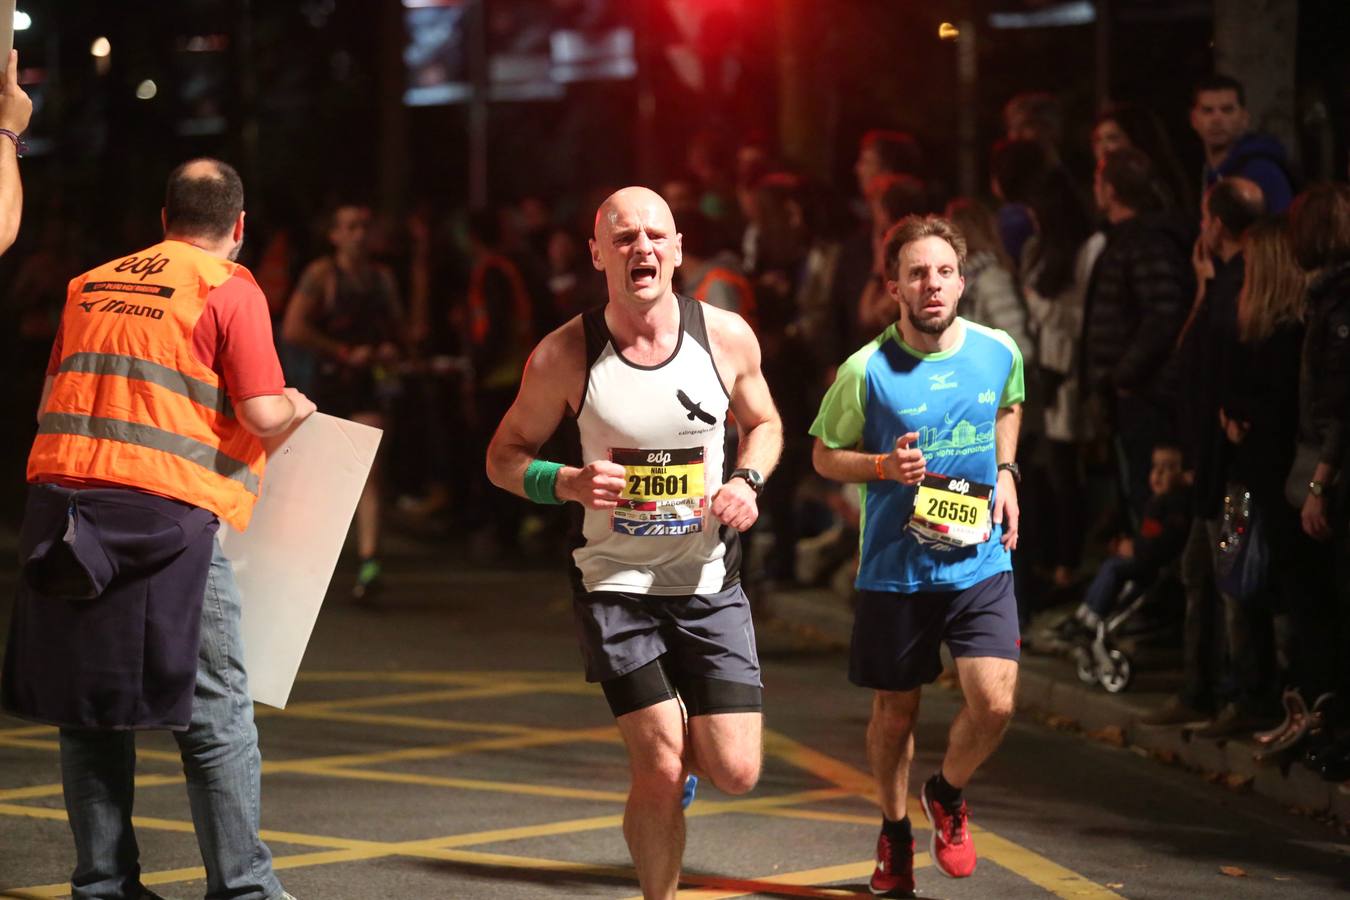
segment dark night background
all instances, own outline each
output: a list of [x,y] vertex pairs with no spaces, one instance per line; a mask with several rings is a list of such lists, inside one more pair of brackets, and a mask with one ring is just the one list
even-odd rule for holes
[[[157,240],[163,181],[173,165],[196,155],[216,155],[237,165],[246,180],[249,233],[242,260],[257,270],[270,237],[283,230],[293,237],[289,274],[324,248],[316,221],[333,200],[353,198],[372,203],[384,224],[384,257],[398,263],[404,218],[417,211],[439,230],[447,270],[456,270],[452,222],[469,206],[500,206],[539,196],[555,222],[583,225],[598,195],[628,182],[653,184],[682,173],[691,139],[700,133],[717,135],[729,153],[747,134],[762,134],[787,162],[815,176],[840,208],[856,194],[852,170],[859,135],[868,128],[903,128],[919,136],[934,181],[946,194],[987,191],[983,161],[1002,129],[1000,107],[1014,92],[1043,89],[1057,94],[1067,112],[1067,161],[1087,179],[1091,117],[1104,99],[1148,104],[1163,118],[1187,172],[1199,172],[1200,148],[1187,123],[1190,82],[1213,67],[1214,10],[1208,2],[1100,1],[1096,24],[1012,29],[993,28],[993,14],[1044,12],[1046,0],[837,0],[631,0],[486,0],[485,5],[428,0],[124,0],[20,0],[32,26],[16,34],[24,83],[36,102],[24,164],[25,218],[18,243],[0,262],[0,279],[12,286],[17,266],[37,251],[54,252],[47,288],[58,305],[65,280],[95,263]],[[482,16],[483,73],[514,49],[547,50],[548,34],[562,26],[597,34],[617,26],[633,28],[636,77],[553,85],[551,99],[488,101],[480,144],[486,177],[474,189],[473,103],[407,107],[407,9],[439,6]],[[1348,59],[1338,43],[1350,22],[1350,4],[1329,0],[1300,4],[1293,121],[1307,177],[1345,176]],[[15,490],[44,357],[40,324],[18,313],[44,302],[8,289],[8,398],[0,416],[16,424],[3,482]],[[957,54],[968,39],[977,51],[975,135],[967,148],[973,169],[959,172]],[[457,58],[451,76],[472,80],[477,60],[471,50]],[[677,72],[680,53],[706,76],[700,90]],[[975,23],[955,42],[937,38],[943,21]],[[703,21],[696,35],[680,29],[680,12]],[[111,54],[96,59],[90,48],[104,36]],[[153,98],[137,98],[147,79],[156,85]]]

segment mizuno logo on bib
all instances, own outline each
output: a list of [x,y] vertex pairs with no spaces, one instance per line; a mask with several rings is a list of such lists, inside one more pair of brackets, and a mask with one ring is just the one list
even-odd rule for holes
[[625,486],[611,517],[611,527],[614,532],[635,537],[678,536],[703,532],[706,497],[704,477],[704,447],[669,449],[612,449],[609,454],[612,461],[625,467]]
[[987,541],[990,536],[990,501],[994,487],[965,479],[927,472],[916,493],[914,510],[907,527],[924,543],[934,542],[953,547],[970,547]]

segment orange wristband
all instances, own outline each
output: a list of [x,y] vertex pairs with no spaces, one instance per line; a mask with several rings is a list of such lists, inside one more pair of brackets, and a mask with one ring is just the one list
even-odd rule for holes
[[880,480],[887,480],[887,477],[884,471],[883,464],[885,456],[884,454],[879,454],[874,457],[874,461],[877,478]]

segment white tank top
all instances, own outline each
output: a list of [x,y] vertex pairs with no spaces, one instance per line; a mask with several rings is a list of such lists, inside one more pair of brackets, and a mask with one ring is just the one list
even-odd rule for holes
[[577,418],[583,461],[611,460],[625,466],[626,483],[619,506],[613,510],[584,510],[583,543],[573,554],[579,580],[586,591],[616,591],[663,597],[721,592],[739,581],[739,533],[718,521],[711,512],[711,499],[723,482],[725,429],[730,400],[713,361],[701,303],[679,296],[681,327],[674,353],[663,363],[647,367],[627,361],[615,346],[604,319],[604,307],[583,314],[588,363],[587,379]]

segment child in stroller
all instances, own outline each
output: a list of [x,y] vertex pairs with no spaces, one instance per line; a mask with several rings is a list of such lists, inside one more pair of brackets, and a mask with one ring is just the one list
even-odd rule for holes
[[1118,537],[1109,546],[1109,553],[1087,589],[1082,604],[1061,630],[1061,635],[1076,642],[1074,653],[1083,681],[1099,681],[1112,692],[1123,690],[1130,680],[1130,662],[1126,656],[1113,646],[1111,639],[1148,604],[1150,593],[1163,594],[1170,580],[1167,576],[1179,558],[1190,528],[1190,493],[1182,475],[1182,452],[1176,445],[1160,444],[1153,448],[1149,481],[1151,495],[1135,535]]

